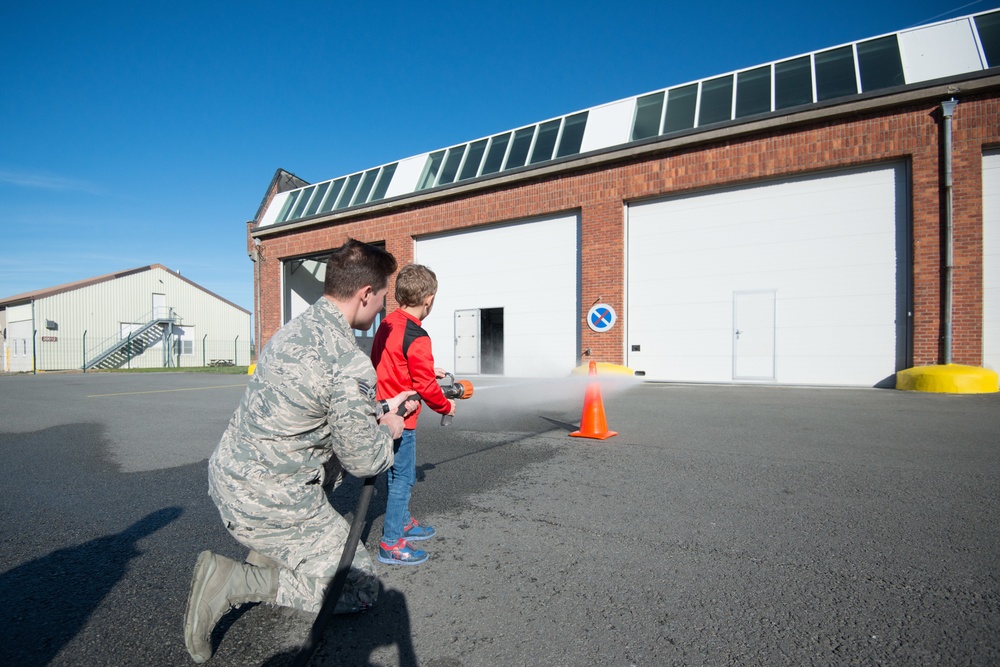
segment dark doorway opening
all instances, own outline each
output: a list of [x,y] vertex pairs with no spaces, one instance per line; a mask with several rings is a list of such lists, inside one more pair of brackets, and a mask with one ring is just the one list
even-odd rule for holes
[[488,309],[481,309],[480,313],[481,337],[481,373],[486,374],[502,375],[504,371],[504,345],[503,308],[492,308]]

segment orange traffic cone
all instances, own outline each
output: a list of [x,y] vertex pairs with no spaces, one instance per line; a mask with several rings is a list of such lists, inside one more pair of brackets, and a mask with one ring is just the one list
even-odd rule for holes
[[588,385],[586,392],[580,430],[570,433],[571,436],[584,437],[603,440],[619,434],[608,430],[599,383],[596,379],[597,373],[596,361],[591,361],[589,367],[589,375],[593,378]]

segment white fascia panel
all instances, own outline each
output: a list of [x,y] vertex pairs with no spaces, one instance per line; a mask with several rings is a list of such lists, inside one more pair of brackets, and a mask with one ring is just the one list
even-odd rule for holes
[[983,70],[984,66],[969,17],[957,20],[914,29],[898,33],[898,40],[906,84],[908,84]]
[[399,162],[386,193],[385,198],[388,199],[397,196],[415,192],[420,177],[427,159],[427,153],[405,159]]
[[7,322],[10,323],[21,321],[30,321],[32,318],[32,303],[27,303],[8,307],[6,311],[7,315]]
[[590,151],[623,144],[628,142],[632,123],[635,111],[636,97],[627,99],[593,108],[589,110],[586,128],[582,142],[580,152],[585,153]]
[[273,198],[258,225],[258,228],[269,226],[275,223],[276,219],[291,191],[287,191],[278,194]]

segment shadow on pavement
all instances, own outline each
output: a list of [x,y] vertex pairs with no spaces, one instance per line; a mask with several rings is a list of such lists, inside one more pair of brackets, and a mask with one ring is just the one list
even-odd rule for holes
[[57,550],[0,574],[0,625],[4,628],[5,638],[0,644],[0,664],[27,667],[47,665],[78,632],[105,597],[124,576],[131,560],[142,554],[135,543],[177,519],[183,513],[180,507],[168,507],[149,514],[119,533],[92,540],[78,546]]
[[[371,611],[361,614],[353,614],[334,617],[325,629],[322,640],[309,664],[315,667],[331,667],[345,665],[364,667],[373,665],[370,659],[375,650],[384,646],[396,646],[399,667],[417,667],[418,662],[413,645],[410,618],[405,596],[398,590],[382,588],[377,602]],[[292,664],[296,652],[285,652],[269,659],[263,667],[285,667]]]

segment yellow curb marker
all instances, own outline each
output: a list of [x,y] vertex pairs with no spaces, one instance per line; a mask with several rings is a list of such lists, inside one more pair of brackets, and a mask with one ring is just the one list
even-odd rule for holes
[[[598,375],[605,375],[609,374],[616,375],[623,375],[634,376],[634,372],[630,367],[604,362],[596,362]],[[571,373],[575,375],[589,375],[589,363],[574,368]]]
[[897,372],[896,389],[900,390],[936,393],[971,394],[996,393],[1000,390],[997,373],[988,369],[956,364],[947,364],[916,367]]

